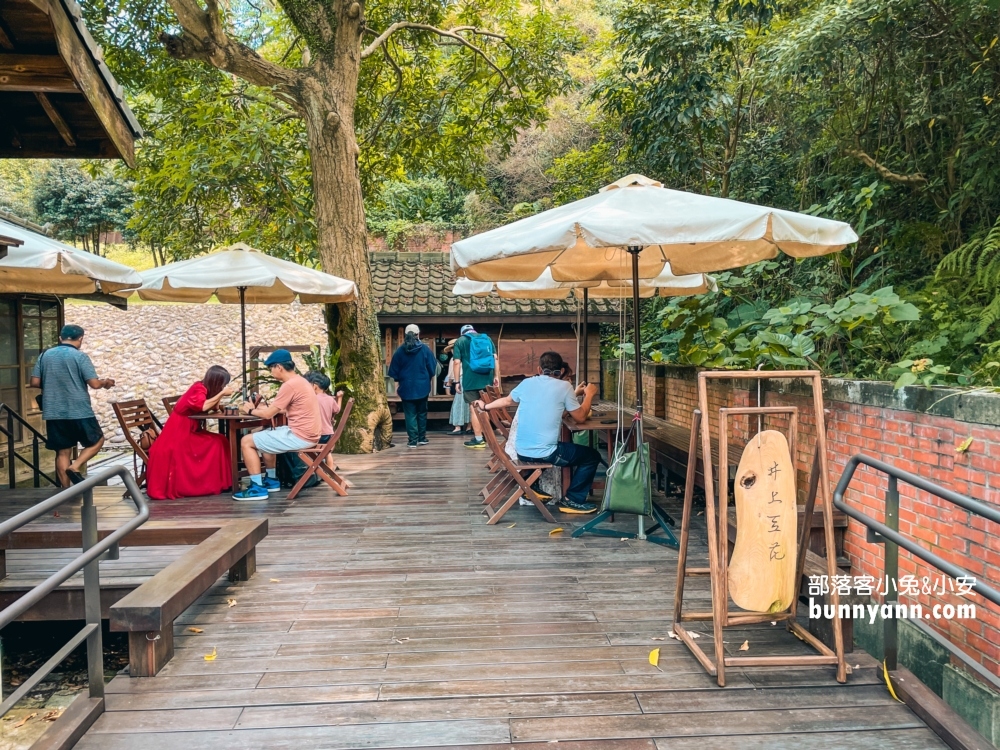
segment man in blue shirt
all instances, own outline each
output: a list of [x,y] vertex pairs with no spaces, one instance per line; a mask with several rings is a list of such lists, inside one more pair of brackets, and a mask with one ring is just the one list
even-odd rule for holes
[[[30,380],[31,387],[42,388],[42,407],[46,428],[46,447],[56,452],[56,471],[63,488],[84,480],[78,469],[98,453],[104,442],[104,436],[92,407],[88,389],[106,389],[115,386],[114,378],[99,379],[89,356],[80,351],[85,331],[78,325],[66,325],[61,329],[59,345],[43,352],[36,362]],[[72,453],[78,443],[84,448],[73,462]]]
[[571,483],[558,507],[564,513],[587,514],[596,512],[596,506],[588,500],[597,468],[601,460],[598,452],[590,447],[559,441],[564,413],[568,413],[579,424],[586,420],[599,387],[594,384],[585,385],[583,404],[578,402],[572,385],[561,379],[566,367],[560,355],[555,352],[544,352],[539,359],[538,376],[526,379],[507,396],[487,404],[479,400],[476,405],[486,410],[518,404],[518,426],[514,440],[519,461],[526,463],[550,463],[556,466],[573,468]]

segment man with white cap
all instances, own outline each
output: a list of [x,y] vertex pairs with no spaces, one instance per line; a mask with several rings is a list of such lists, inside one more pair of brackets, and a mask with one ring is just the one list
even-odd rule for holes
[[404,329],[404,343],[394,352],[388,372],[389,377],[397,382],[397,394],[400,398],[404,414],[409,448],[414,448],[428,443],[426,435],[428,397],[431,389],[431,383],[437,372],[437,361],[429,347],[420,341],[420,331],[418,325],[410,324]]

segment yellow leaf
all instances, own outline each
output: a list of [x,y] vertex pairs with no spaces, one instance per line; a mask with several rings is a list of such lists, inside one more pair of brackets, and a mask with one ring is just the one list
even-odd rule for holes
[[969,450],[974,440],[972,436],[968,436],[959,446],[956,447],[956,453],[964,453]]
[[237,600],[233,598],[229,598],[228,600],[227,598],[227,603],[230,608],[236,606],[237,604]]
[[744,642],[739,648],[740,651],[749,651],[749,648],[750,649],[748,640],[745,640]]
[[214,646],[211,653],[207,654],[203,657],[205,661],[215,661],[217,654],[217,650]]
[[557,528],[552,529],[549,533],[550,536],[563,532],[565,530],[561,527],[557,527]]
[[507,528],[513,528],[516,526],[516,522],[507,526]]
[[11,726],[15,729],[19,728],[25,724],[29,721],[37,716],[37,713],[30,713],[24,717],[17,723]]
[[931,119],[928,124],[928,126],[929,130],[933,128],[936,121],[936,118],[931,118]]
[[189,632],[199,634],[204,632],[203,629],[195,627],[191,627],[187,628],[188,633]]
[[274,583],[281,582],[281,579],[275,578],[270,578],[269,581]]
[[660,653],[660,647],[652,650],[649,654],[649,663],[654,666],[658,666],[658,664]]

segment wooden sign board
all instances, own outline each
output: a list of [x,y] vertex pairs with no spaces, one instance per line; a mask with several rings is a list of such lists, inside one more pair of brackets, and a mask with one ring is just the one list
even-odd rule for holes
[[737,519],[737,534],[733,554],[728,567],[729,593],[736,605],[748,611],[776,613],[789,609],[795,595],[796,537],[797,517],[795,483],[795,472],[785,435],[773,430],[766,430],[751,438],[744,450],[735,479],[735,500]]

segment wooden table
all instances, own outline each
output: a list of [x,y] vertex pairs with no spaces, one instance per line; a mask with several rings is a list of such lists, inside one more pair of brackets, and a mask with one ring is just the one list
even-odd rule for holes
[[243,414],[229,414],[222,412],[203,412],[189,415],[193,419],[206,422],[212,419],[218,420],[221,433],[227,435],[229,444],[232,476],[233,484],[232,489],[234,493],[240,490],[242,477],[239,466],[240,452],[240,431],[260,427],[268,427],[272,425],[272,419],[264,419]]

